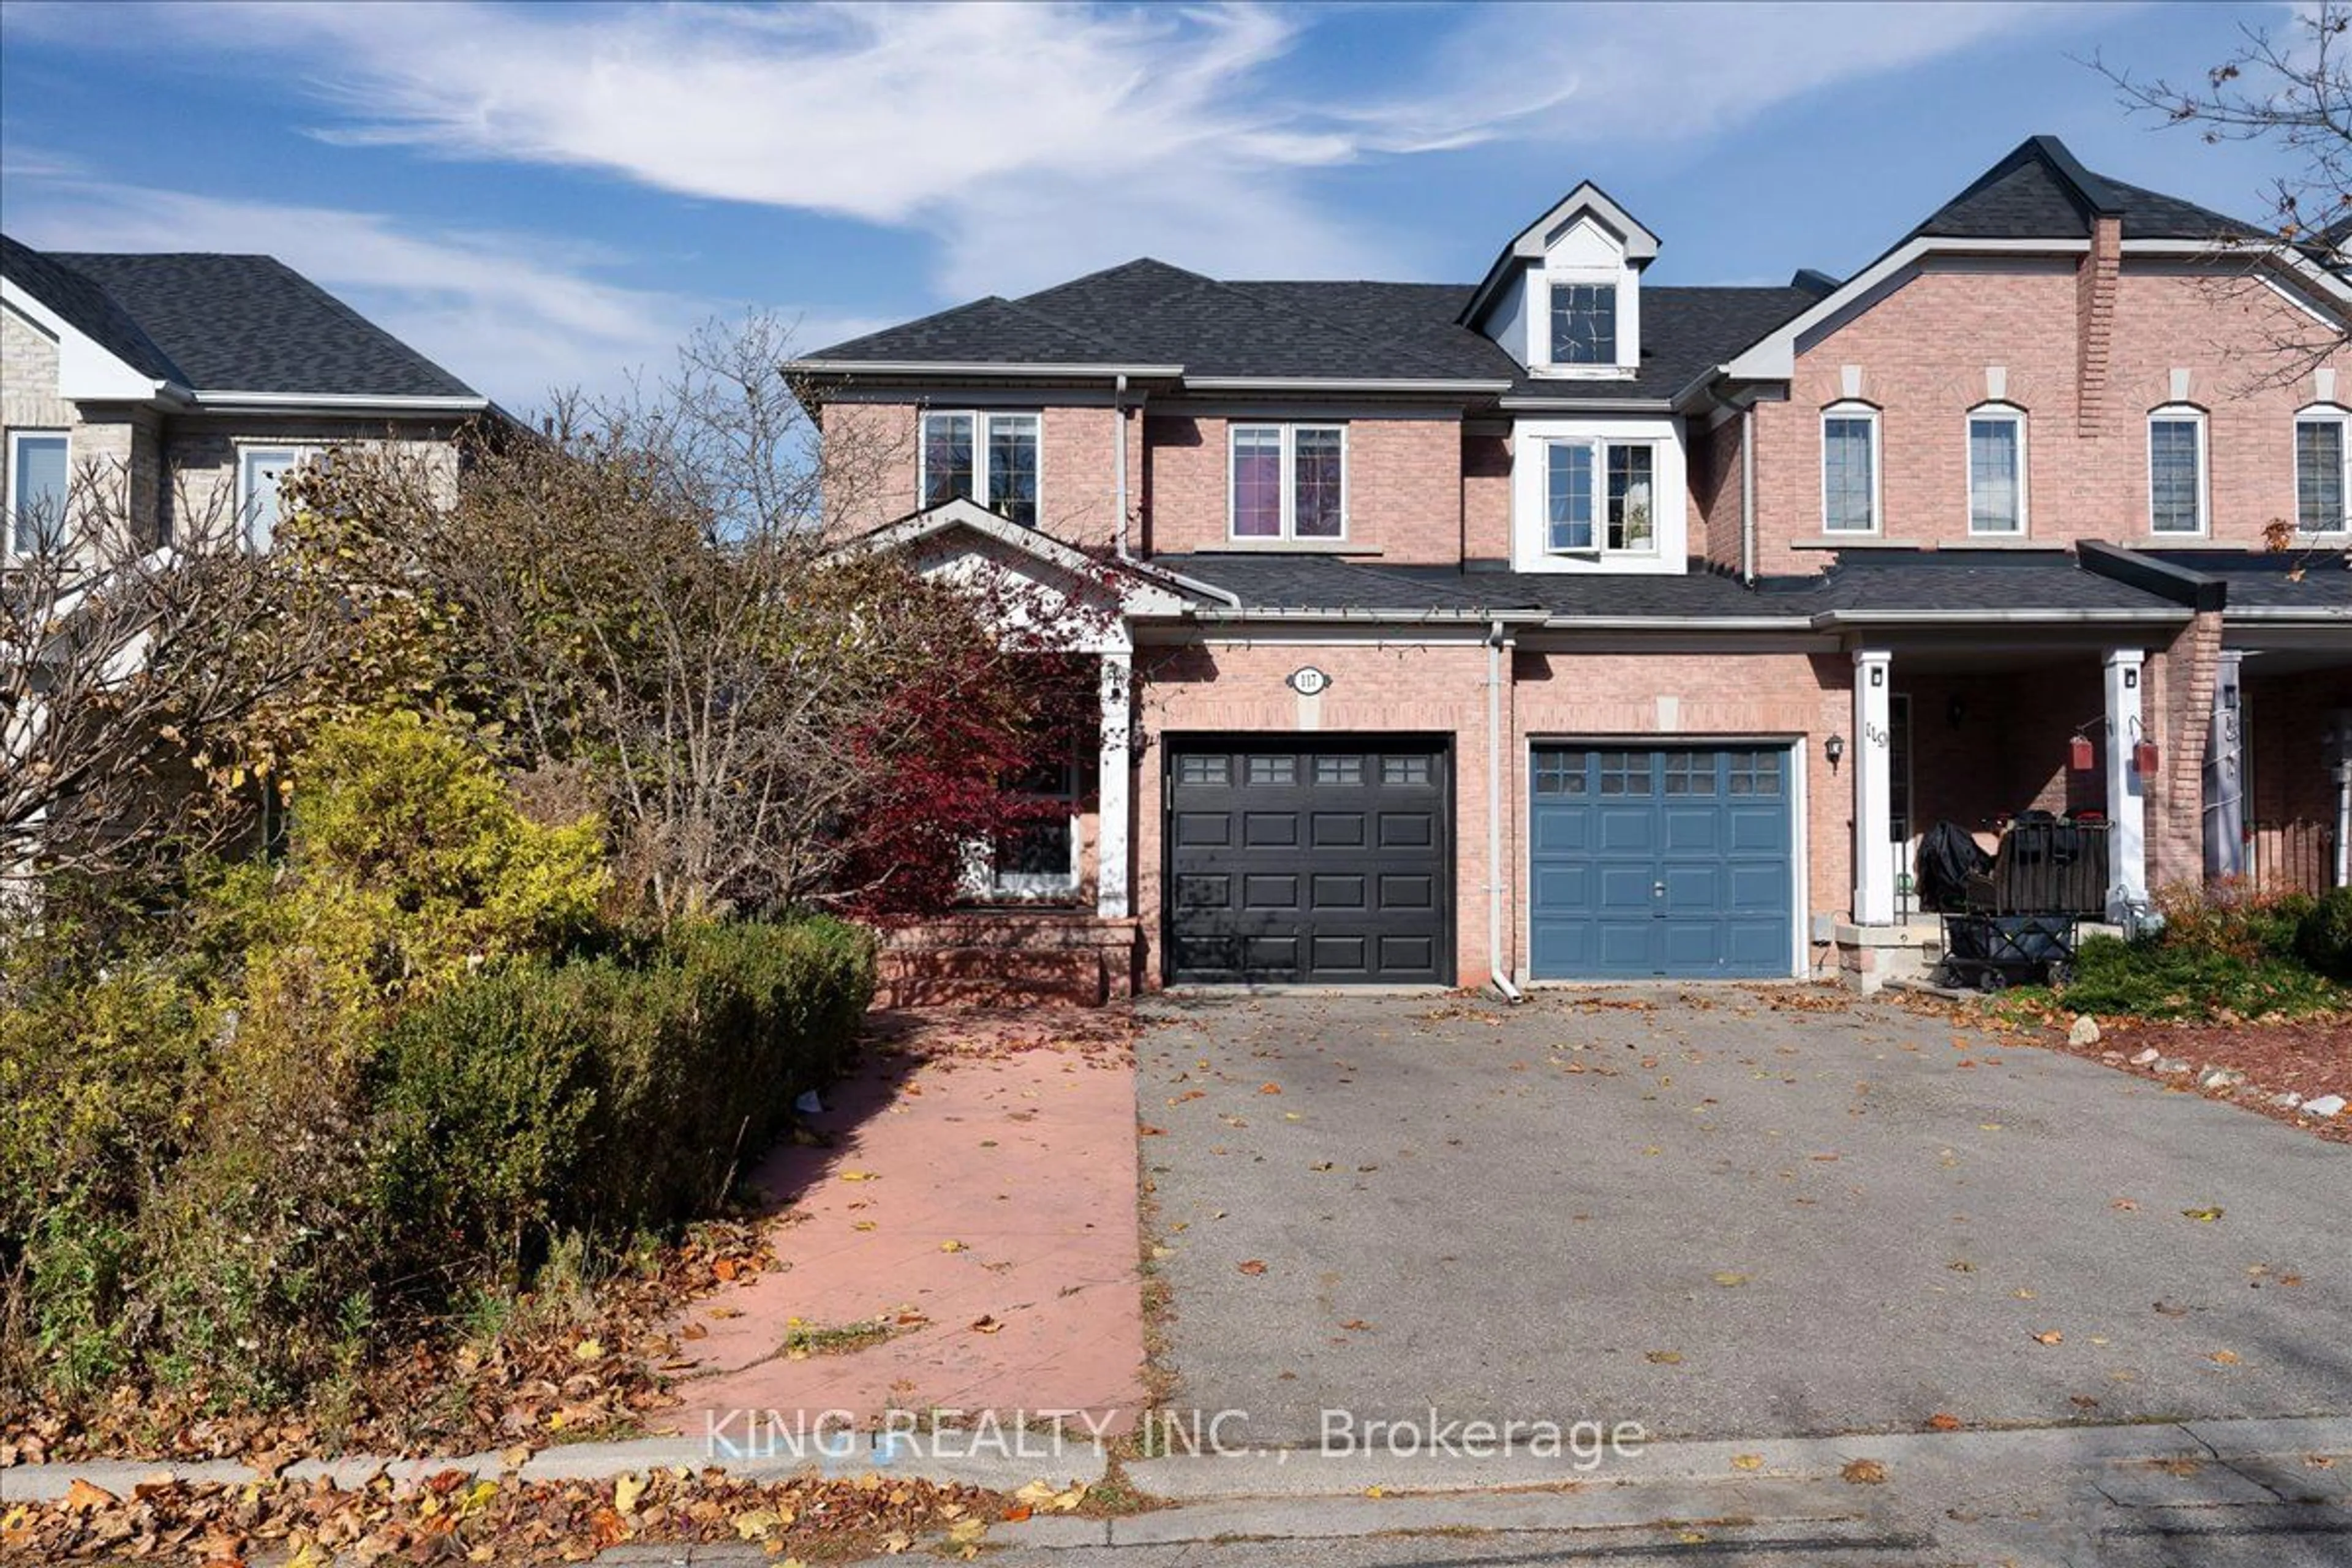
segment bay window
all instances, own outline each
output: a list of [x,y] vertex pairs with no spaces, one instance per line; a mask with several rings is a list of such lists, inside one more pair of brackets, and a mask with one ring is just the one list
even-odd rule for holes
[[1547,443],[1545,482],[1546,550],[1555,553],[1599,552],[1649,555],[1657,550],[1655,449],[1652,444],[1559,439]]
[[2347,442],[2347,411],[2330,405],[2303,410],[2295,420],[2295,452],[2296,529],[2303,533],[2344,532],[2347,528],[2347,461],[2352,461],[2352,445]]
[[1823,531],[1830,533],[1874,533],[1878,531],[1879,466],[1877,411],[1864,404],[1832,405],[1822,416]]
[[919,492],[925,509],[956,499],[972,500],[1016,523],[1034,528],[1038,520],[1040,414],[943,410],[922,415]]
[[2157,409],[2149,417],[2148,437],[2151,531],[2159,534],[2201,534],[2206,529],[2206,428],[2203,412],[2185,405]]
[[1969,416],[1968,431],[1969,531],[1977,535],[2021,535],[2026,528],[2025,474],[2025,420],[2021,411],[2002,406],[1975,409]]
[[1236,423],[1230,431],[1230,537],[1235,540],[1342,540],[1346,531],[1345,426]]

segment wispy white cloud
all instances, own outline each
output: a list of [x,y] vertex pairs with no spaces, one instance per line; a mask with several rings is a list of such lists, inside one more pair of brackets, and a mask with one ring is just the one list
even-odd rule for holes
[[[73,176],[26,176],[12,165],[9,230],[26,243],[53,250],[187,250],[269,254],[341,297],[376,322],[483,391],[517,409],[537,405],[553,388],[616,391],[635,370],[665,371],[692,326],[726,307],[691,295],[625,287],[599,277],[619,259],[591,247],[510,232],[425,228],[381,213],[280,204],[107,184]],[[813,344],[878,325],[844,319],[805,321],[801,339]]]
[[1371,100],[1316,100],[1293,66],[1317,47],[1316,14],[1240,4],[1169,9],[1017,5],[544,8],[473,5],[259,6],[247,26],[212,8],[164,6],[144,14],[179,47],[274,53],[329,113],[316,133],[340,142],[406,147],[446,157],[586,169],[686,195],[835,215],[929,232],[940,242],[936,279],[944,296],[1030,288],[1146,250],[1238,275],[1409,269],[1426,240],[1342,216],[1311,190],[1313,173],[1346,163],[1504,139],[1708,136],[1794,97],[1919,61],[2038,21],[2037,8],[1996,5],[1507,7],[1466,13],[1426,58],[1395,62],[1396,89]]

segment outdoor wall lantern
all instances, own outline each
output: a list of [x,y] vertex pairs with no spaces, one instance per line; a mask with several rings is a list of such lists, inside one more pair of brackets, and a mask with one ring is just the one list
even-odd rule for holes
[[1845,753],[1846,742],[1842,733],[1833,732],[1824,741],[1824,751],[1827,761],[1832,771],[1836,770]]

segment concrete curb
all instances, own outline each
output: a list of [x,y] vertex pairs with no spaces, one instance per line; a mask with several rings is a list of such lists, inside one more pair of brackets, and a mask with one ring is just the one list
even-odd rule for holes
[[[1367,1454],[1326,1457],[1311,1449],[1161,1458],[1131,1462],[1125,1472],[1139,1491],[1173,1502],[1362,1497],[1371,1489],[1405,1495],[1579,1487],[1590,1497],[1617,1488],[1690,1483],[1730,1486],[1830,1478],[1852,1459],[1871,1458],[1889,1466],[2028,1460],[2051,1466],[2183,1456],[2228,1459],[2313,1452],[2352,1453],[2352,1416],[2336,1416],[1651,1444],[1637,1456],[1580,1470],[1571,1458],[1544,1458],[1523,1453],[1487,1458]],[[748,1480],[772,1480],[809,1472],[835,1478],[873,1473],[1012,1491],[1035,1479],[1060,1487],[1100,1480],[1108,1466],[1106,1451],[1093,1443],[1048,1444],[1034,1434],[1024,1447],[942,1454],[860,1434],[845,1450],[826,1456],[778,1449],[711,1456],[701,1441],[675,1436],[562,1446],[540,1450],[515,1474],[527,1480],[597,1479],[655,1468],[716,1468]],[[261,1473],[236,1460],[178,1463],[90,1459],[0,1468],[0,1501],[33,1501],[60,1499],[77,1478],[118,1493],[158,1478],[241,1485]],[[510,1473],[499,1454],[416,1458],[362,1456],[297,1463],[283,1473],[291,1479],[328,1477],[348,1487],[381,1473],[409,1483],[452,1468],[491,1479]],[[1732,1463],[1749,1456],[1761,1461],[1748,1468]]]

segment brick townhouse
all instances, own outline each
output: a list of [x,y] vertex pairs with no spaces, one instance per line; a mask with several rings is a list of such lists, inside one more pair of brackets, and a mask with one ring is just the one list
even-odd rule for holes
[[1907,876],[1922,833],[1953,821],[1990,844],[2015,813],[2039,809],[2106,823],[2108,915],[2128,919],[2160,888],[2221,876],[2340,885],[2352,738],[2352,572],[2346,569],[2352,385],[2338,342],[2352,296],[2340,257],[2085,170],[2055,138],[2032,138],[1850,279],[1801,271],[1785,288],[1648,286],[1662,240],[1597,185],[1581,184],[1506,244],[1476,282],[1234,281],[1142,259],[1014,300],[992,297],[835,346],[793,365],[840,469],[829,525],[946,572],[985,561],[1097,608],[1072,643],[1102,661],[1101,745],[1038,786],[1069,800],[1068,824],[996,847],[974,873],[975,916],[951,941],[999,955],[1079,948],[1106,955],[1101,983],[1409,983],[1877,974],[1918,943]]

